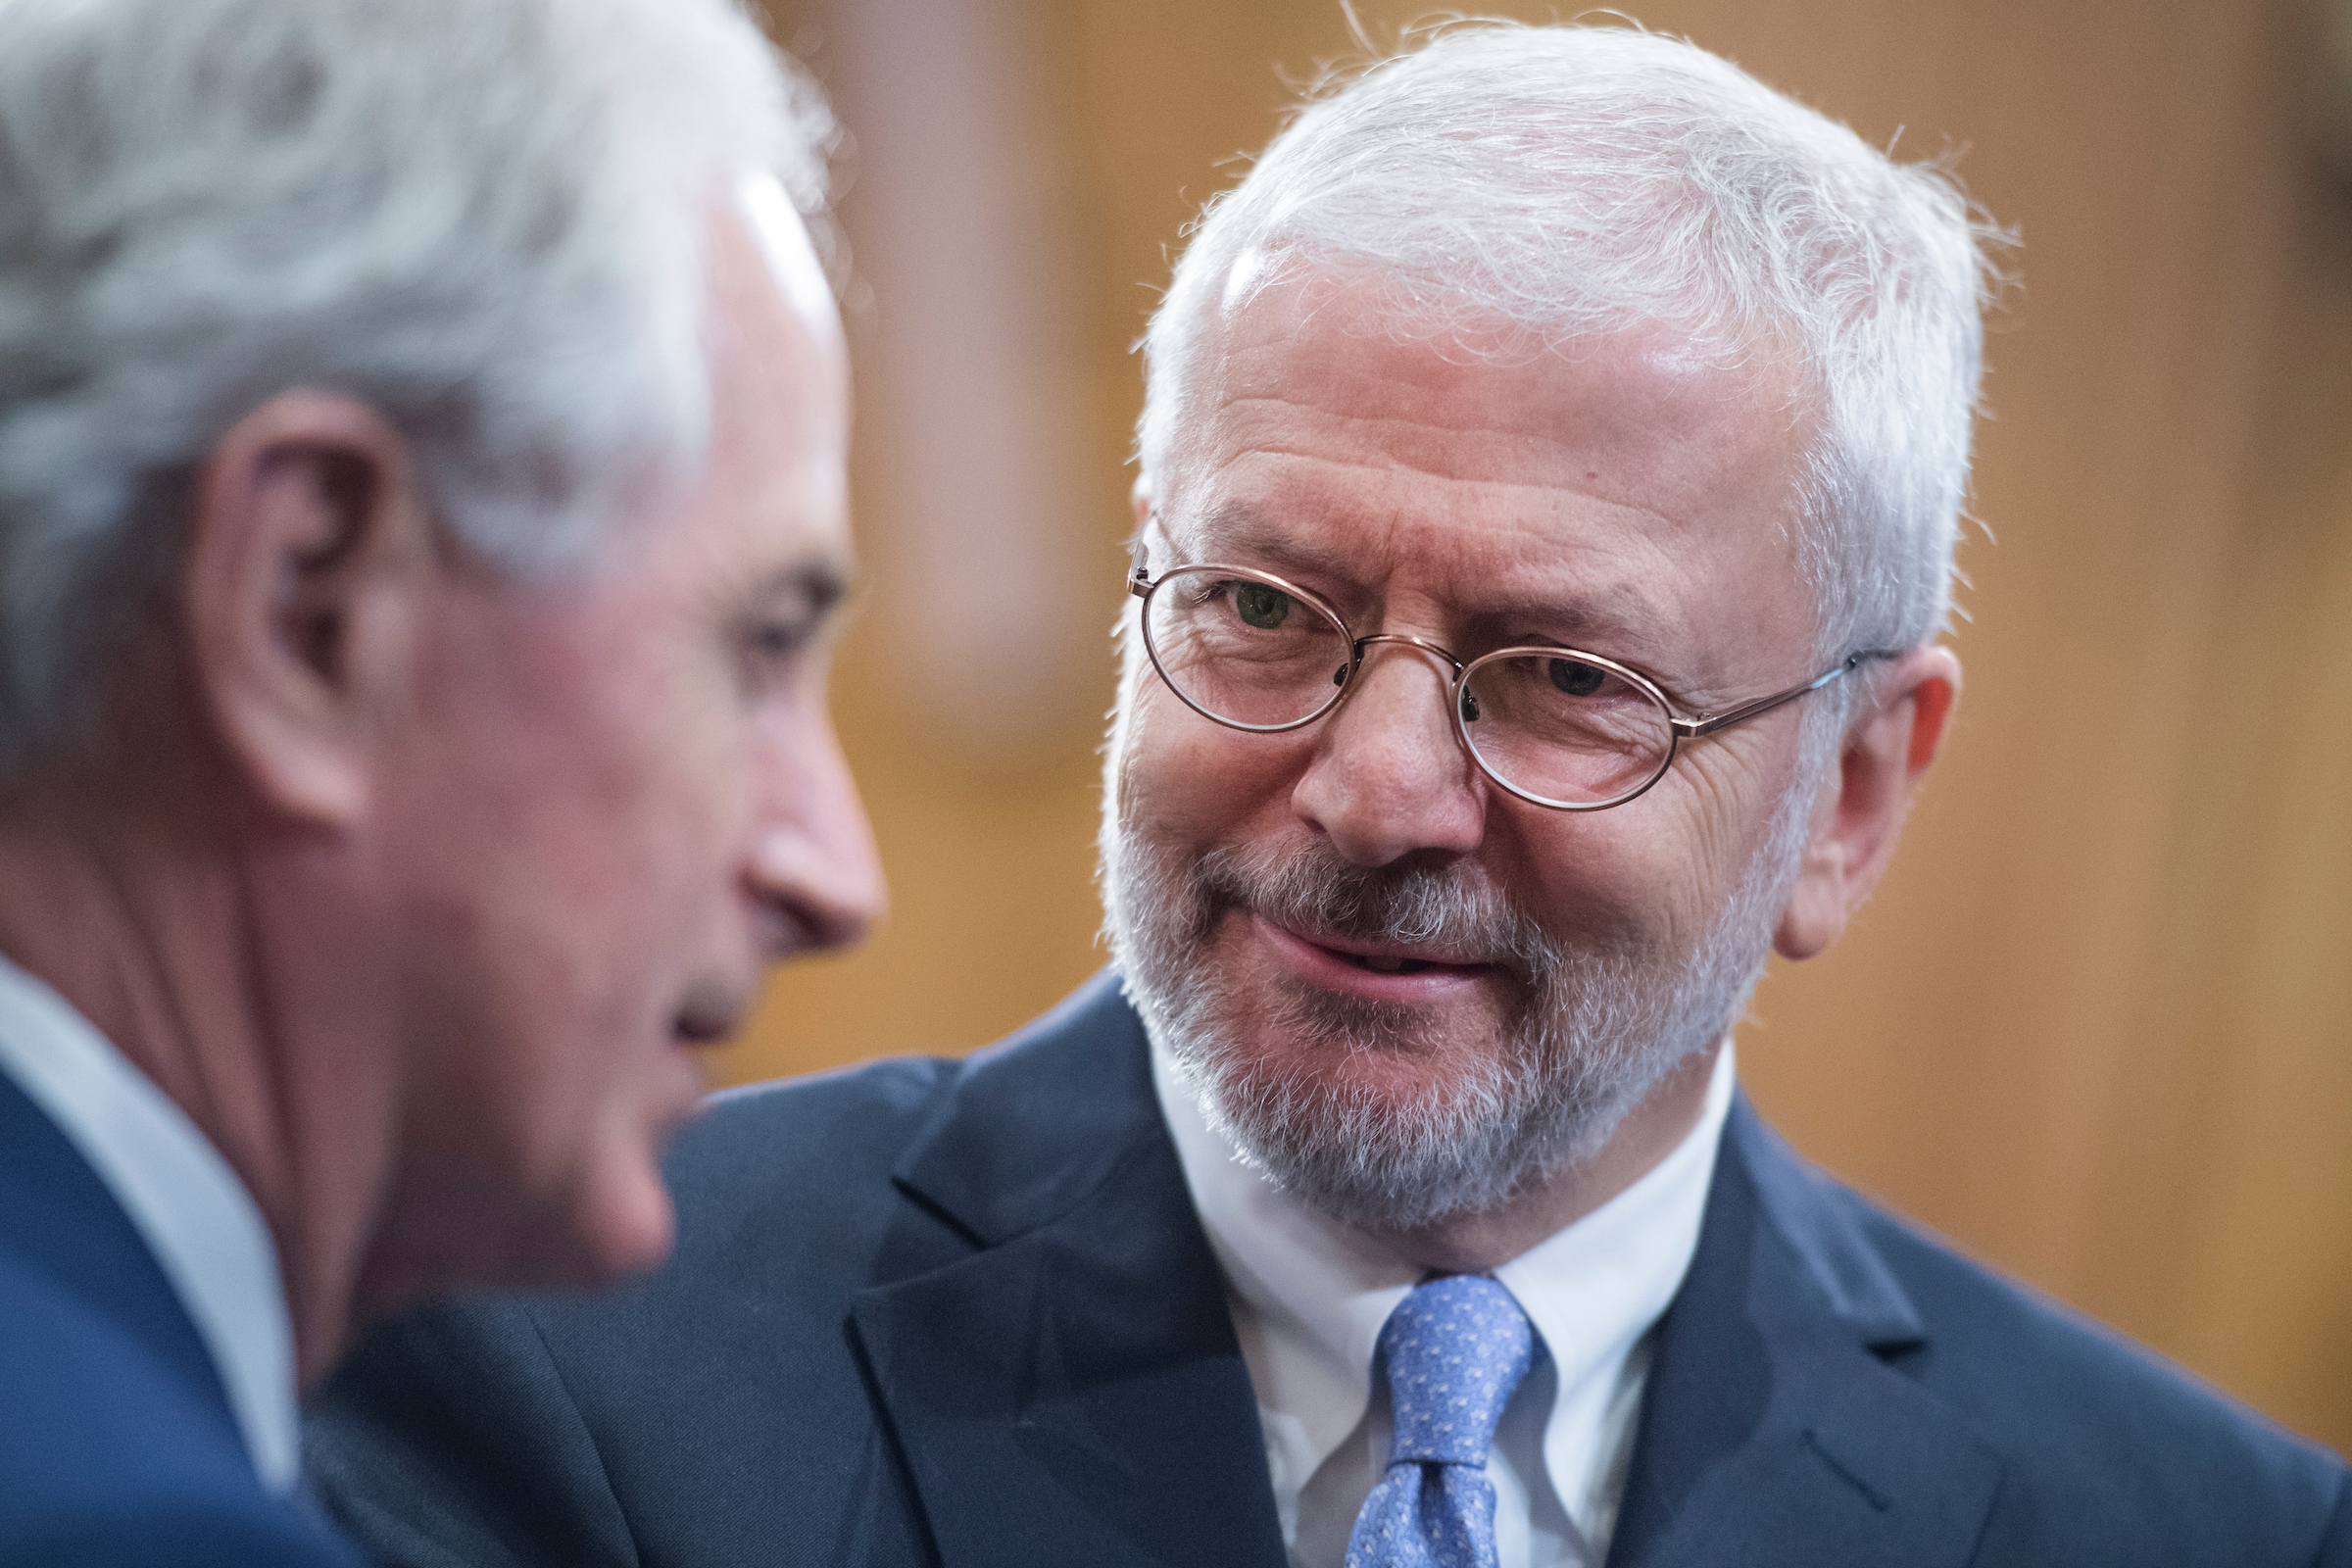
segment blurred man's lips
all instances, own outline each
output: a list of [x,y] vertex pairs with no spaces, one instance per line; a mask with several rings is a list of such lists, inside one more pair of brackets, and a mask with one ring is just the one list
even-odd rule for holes
[[711,972],[689,981],[677,994],[672,1016],[672,1034],[678,1044],[691,1047],[718,1044],[734,1036],[748,1016],[756,998],[756,972],[727,973],[714,964]]
[[704,1046],[721,1043],[733,1036],[739,1025],[739,1015],[732,1012],[723,1013],[690,1010],[681,1011],[673,1021],[673,1037],[681,1044],[689,1046]]
[[1427,1000],[1506,972],[1500,964],[1439,949],[1365,941],[1324,933],[1304,934],[1253,913],[1250,916],[1259,935],[1294,971],[1322,985],[1391,1000]]

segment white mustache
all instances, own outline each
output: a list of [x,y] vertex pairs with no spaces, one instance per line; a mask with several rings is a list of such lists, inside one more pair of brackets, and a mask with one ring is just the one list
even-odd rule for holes
[[1200,857],[1191,869],[1193,905],[1207,930],[1229,908],[1243,908],[1298,933],[1441,951],[1453,961],[1493,963],[1530,986],[1540,986],[1558,973],[1566,959],[1565,949],[1493,884],[1466,864],[1365,867],[1346,860],[1321,840],[1305,846],[1223,846]]

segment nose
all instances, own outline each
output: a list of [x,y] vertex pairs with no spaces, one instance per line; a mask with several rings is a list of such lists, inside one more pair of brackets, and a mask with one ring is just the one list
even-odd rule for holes
[[1467,855],[1483,840],[1486,803],[1482,776],[1458,743],[1447,711],[1454,670],[1451,656],[1418,639],[1386,636],[1370,639],[1344,700],[1321,721],[1314,756],[1293,791],[1293,806],[1302,819],[1327,834],[1334,848],[1351,862],[1368,866],[1384,865],[1420,851]]
[[798,952],[850,946],[863,939],[883,913],[887,900],[885,880],[870,825],[830,718],[820,709],[805,723],[771,740],[770,786],[753,846],[749,874],[757,896],[781,917],[775,958]]

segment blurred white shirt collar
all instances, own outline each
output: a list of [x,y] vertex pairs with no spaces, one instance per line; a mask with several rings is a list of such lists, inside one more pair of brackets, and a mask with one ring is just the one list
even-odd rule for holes
[[299,1475],[299,1413],[292,1333],[273,1241],[260,1211],[227,1162],[180,1109],[53,989],[4,957],[0,957],[0,1068],[54,1121],[103,1180],[151,1250],[210,1351],[257,1472],[268,1490],[282,1496],[294,1491]]
[[[1603,1563],[1625,1482],[1653,1326],[1679,1289],[1694,1252],[1719,1144],[1736,1086],[1735,1053],[1728,1038],[1718,1055],[1697,1125],[1658,1164],[1610,1201],[1494,1272],[1531,1317],[1546,1350],[1506,1408],[1487,1469],[1497,1495],[1496,1544],[1503,1568]],[[1385,1467],[1390,1433],[1386,1394],[1371,1387],[1378,1332],[1422,1271],[1283,1193],[1213,1134],[1154,1042],[1153,1068],[1161,1104],[1206,1235],[1227,1278],[1229,1302],[1256,1395],[1285,1540],[1297,1568],[1338,1568],[1357,1510]]]

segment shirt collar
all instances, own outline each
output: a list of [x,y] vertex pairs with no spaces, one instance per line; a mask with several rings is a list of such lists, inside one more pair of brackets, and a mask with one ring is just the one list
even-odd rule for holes
[[4,957],[0,957],[0,1066],[64,1132],[116,1198],[151,1250],[211,1353],[257,1473],[272,1494],[290,1494],[299,1477],[299,1422],[292,1333],[273,1241],[260,1211],[229,1165],[181,1109],[53,989]]
[[[1257,1390],[1259,1404],[1285,1418],[1267,1428],[1285,1468],[1298,1479],[1312,1474],[1365,1417],[1377,1338],[1391,1311],[1421,1277],[1421,1269],[1284,1193],[1210,1129],[1156,1040],[1152,1060],[1161,1105],[1209,1243],[1247,1313],[1237,1315],[1253,1376],[1272,1381]],[[1630,1349],[1672,1301],[1694,1252],[1708,1187],[1736,1083],[1735,1051],[1728,1036],[1720,1050],[1696,1125],[1659,1162],[1616,1197],[1494,1272],[1528,1313],[1556,1369],[1556,1403],[1597,1401]],[[1574,1473],[1584,1456],[1558,1451],[1574,1431],[1565,1423],[1553,1426],[1545,1444],[1545,1468],[1557,1476]]]

